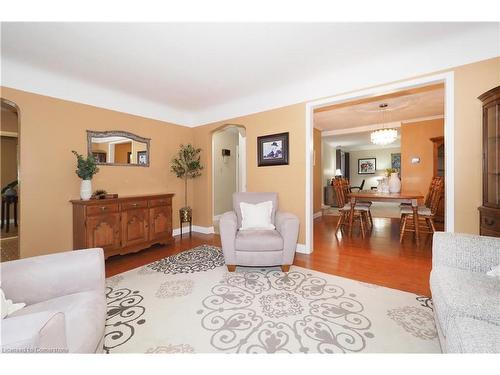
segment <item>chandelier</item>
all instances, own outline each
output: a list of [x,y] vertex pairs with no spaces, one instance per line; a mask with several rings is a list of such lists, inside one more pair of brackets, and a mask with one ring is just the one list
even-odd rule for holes
[[[396,141],[398,134],[396,129],[382,128],[371,133],[371,143],[378,145],[387,145]],[[388,105],[389,104],[383,103],[379,105],[382,116],[382,120],[384,120],[384,114],[387,109]]]

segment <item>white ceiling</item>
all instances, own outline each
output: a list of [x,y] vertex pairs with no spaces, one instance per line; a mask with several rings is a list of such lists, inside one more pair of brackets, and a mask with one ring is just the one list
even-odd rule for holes
[[400,131],[401,130],[397,129],[398,133],[398,137],[396,141],[388,145],[375,145],[371,143],[370,135],[372,131],[345,134],[333,135],[322,137],[322,141],[327,143],[332,147],[336,148],[338,147],[347,152],[361,150],[383,149],[394,148],[399,148],[401,145],[401,138]]
[[[370,101],[316,113],[314,115],[314,127],[326,131],[352,128],[371,125],[395,122],[425,117],[444,116],[444,89],[440,88],[434,90],[421,92],[389,98],[379,99],[375,98]],[[384,111],[380,111],[379,104],[386,104],[388,105]]]
[[185,125],[193,126],[361,88],[427,73],[500,55],[499,46],[499,23],[248,23],[2,23],[2,85]]

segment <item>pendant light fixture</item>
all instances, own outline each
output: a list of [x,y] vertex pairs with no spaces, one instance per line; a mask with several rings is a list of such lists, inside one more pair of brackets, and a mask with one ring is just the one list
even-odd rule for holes
[[[371,133],[371,143],[378,145],[387,145],[393,143],[397,138],[398,133],[396,129],[388,128],[382,128]],[[385,114],[388,107],[388,103],[383,103],[379,105],[383,124],[385,121]]]

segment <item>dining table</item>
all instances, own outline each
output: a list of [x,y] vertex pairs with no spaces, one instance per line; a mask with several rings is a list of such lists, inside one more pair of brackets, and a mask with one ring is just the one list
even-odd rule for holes
[[388,193],[375,190],[364,190],[362,191],[348,193],[348,196],[350,200],[350,208],[351,208],[349,220],[349,236],[352,236],[352,231],[355,207],[356,203],[361,201],[380,202],[390,202],[411,204],[415,226],[415,239],[418,246],[420,239],[418,215],[418,201],[424,198],[422,194],[417,192],[407,191],[395,193]]

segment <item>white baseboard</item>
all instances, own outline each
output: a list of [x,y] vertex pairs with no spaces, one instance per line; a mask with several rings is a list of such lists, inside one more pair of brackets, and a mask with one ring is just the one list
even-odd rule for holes
[[[192,231],[198,233],[206,234],[210,234],[214,233],[214,228],[213,226],[207,227],[192,225]],[[173,236],[177,236],[180,235],[180,228],[175,228],[173,231]],[[183,227],[183,234],[188,233],[189,233],[189,226],[187,225]]]
[[314,212],[313,217],[314,219],[322,216],[323,214],[323,212],[321,211],[319,211],[315,213]]
[[305,244],[302,244],[298,243],[296,247],[296,251],[297,253],[306,254],[310,254],[310,252],[306,250]]

